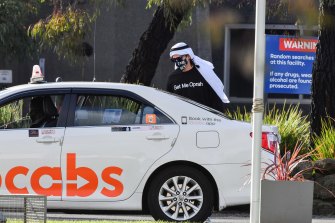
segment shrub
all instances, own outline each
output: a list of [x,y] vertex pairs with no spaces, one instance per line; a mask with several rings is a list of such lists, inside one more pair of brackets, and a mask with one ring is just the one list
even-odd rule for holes
[[241,107],[237,107],[236,111],[234,111],[226,110],[225,113],[226,115],[235,120],[245,121],[247,122],[251,122],[251,112],[247,112],[246,108],[244,107],[242,112],[240,108]]
[[21,100],[19,103],[14,103],[8,104],[0,108],[0,126],[1,126],[7,123],[10,123],[11,121],[19,119],[21,116],[20,111],[22,110],[22,106],[23,104]]
[[[303,149],[304,150],[308,148],[309,138],[309,124],[307,116],[303,115],[301,110],[299,109],[299,105],[290,105],[287,107],[285,103],[284,106],[280,109],[275,106],[270,109],[266,109],[264,113],[264,117],[263,122],[265,124],[278,126],[279,134],[281,135],[281,139],[280,148],[295,148],[298,141]],[[239,106],[235,112],[228,111],[224,112],[230,117],[236,120],[251,122],[251,112],[247,112],[245,106],[242,112]]]
[[309,127],[308,116],[303,115],[299,107],[299,104],[295,105],[289,105],[288,107],[284,103],[283,109],[278,109],[275,105],[273,108],[266,111],[264,117],[264,123],[266,124],[278,126],[279,132],[281,136],[281,141],[280,148],[287,148],[291,150],[296,147],[297,143],[299,143],[302,151],[308,149],[309,143]]
[[321,129],[321,133],[320,136],[314,136],[312,137],[312,141],[316,149],[314,154],[311,156],[313,160],[317,160],[329,158],[335,159],[335,129],[333,125],[334,124],[334,120],[330,118],[329,119],[320,121],[322,125]]

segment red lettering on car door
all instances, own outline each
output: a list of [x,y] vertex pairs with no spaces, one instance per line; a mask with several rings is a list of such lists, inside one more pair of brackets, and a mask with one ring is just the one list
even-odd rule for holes
[[53,167],[55,168],[49,167],[40,167],[34,171],[31,177],[31,181],[30,181],[32,188],[35,192],[35,193],[47,196],[61,196],[62,194],[62,186],[61,182],[59,183],[52,183],[51,187],[45,188],[40,185],[40,181],[41,177],[46,175],[50,176],[53,180],[57,180],[61,181],[62,180],[61,173],[61,169],[58,167]]
[[16,187],[14,183],[14,178],[18,175],[22,175],[26,176],[28,174],[29,170],[27,167],[21,166],[17,166],[8,171],[8,172],[5,179],[5,183],[7,188],[10,193],[15,194],[27,194],[29,193],[26,187],[20,188]]
[[102,194],[108,197],[116,197],[122,194],[124,187],[123,189],[123,184],[119,181],[115,179],[110,176],[112,174],[116,174],[120,176],[121,175],[123,170],[121,168],[117,167],[108,167],[104,169],[101,175],[103,181],[110,185],[114,187],[114,189],[112,190],[108,189],[105,187],[101,190],[101,194]]
[[70,154],[67,154],[67,165],[66,169],[67,173],[67,180],[70,181],[76,181],[78,180],[78,176],[82,178],[87,181],[87,183],[79,188],[78,187],[77,183],[67,183],[67,196],[73,196],[86,197],[92,195],[96,190],[98,186],[98,180],[97,176],[93,170],[87,167],[76,167],[76,154],[72,153],[68,153]]

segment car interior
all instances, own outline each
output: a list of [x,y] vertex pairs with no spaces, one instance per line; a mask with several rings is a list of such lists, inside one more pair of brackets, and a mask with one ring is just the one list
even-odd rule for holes
[[58,114],[57,108],[55,106],[50,96],[37,96],[39,97],[34,97],[30,102],[30,109],[29,114],[31,119],[31,123],[30,128],[52,127],[56,127],[57,126]]

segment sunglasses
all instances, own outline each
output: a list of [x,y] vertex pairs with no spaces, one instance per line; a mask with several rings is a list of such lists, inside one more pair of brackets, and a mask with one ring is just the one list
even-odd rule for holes
[[179,56],[181,57],[171,58],[171,61],[175,63],[175,62],[179,62],[183,61],[184,57],[185,56]]

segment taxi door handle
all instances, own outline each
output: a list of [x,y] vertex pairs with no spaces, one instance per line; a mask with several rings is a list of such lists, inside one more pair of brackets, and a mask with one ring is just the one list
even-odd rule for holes
[[151,135],[146,137],[147,140],[165,140],[170,138],[169,136],[161,134],[162,133],[155,133]]
[[41,143],[53,143],[60,142],[60,139],[58,138],[48,137],[44,137],[42,138],[36,139],[36,142]]

